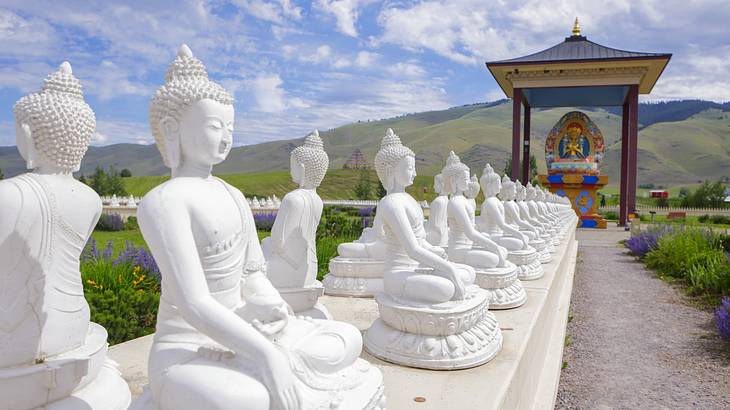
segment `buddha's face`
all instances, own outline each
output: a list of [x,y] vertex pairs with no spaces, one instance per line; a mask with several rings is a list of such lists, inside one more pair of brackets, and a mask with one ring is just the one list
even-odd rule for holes
[[465,194],[468,198],[473,199],[477,197],[480,189],[480,187],[479,183],[472,180],[468,183],[468,187]]
[[503,188],[506,199],[507,198],[510,200],[515,198],[517,193],[516,186],[514,185],[510,185]]
[[467,191],[469,187],[470,180],[469,171],[460,171],[452,176],[452,186],[456,191],[458,193],[462,193]]
[[187,107],[181,118],[179,126],[180,147],[183,161],[191,162],[201,165],[213,165],[222,162],[228,155],[232,146],[232,136],[234,120],[234,109],[232,105],[225,105],[210,99],[203,99],[196,102]]
[[400,159],[396,166],[394,170],[394,180],[395,186],[407,187],[413,184],[415,177],[416,177],[415,158],[409,155]]

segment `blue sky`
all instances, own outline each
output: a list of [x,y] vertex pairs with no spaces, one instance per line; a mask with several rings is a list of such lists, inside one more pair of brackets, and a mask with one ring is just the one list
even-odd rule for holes
[[210,76],[235,94],[236,102],[235,144],[240,145],[300,137],[315,128],[324,130],[348,123],[504,98],[485,67],[483,62],[528,54],[556,44],[569,34],[574,17],[579,15],[584,36],[603,45],[630,50],[674,53],[673,59],[649,99],[699,98],[717,101],[730,101],[730,43],[728,39],[730,11],[726,0],[657,0],[641,1],[619,0],[568,1],[552,0],[480,0],[420,1],[322,0],[307,2],[294,0],[172,1],[60,1],[4,0],[0,6],[0,145],[14,145],[12,104],[25,93],[38,90],[44,77],[67,59],[85,88],[86,99],[97,114],[97,146],[119,142],[152,143],[147,117],[149,97],[163,81],[164,71],[181,43],[187,43],[208,68]]

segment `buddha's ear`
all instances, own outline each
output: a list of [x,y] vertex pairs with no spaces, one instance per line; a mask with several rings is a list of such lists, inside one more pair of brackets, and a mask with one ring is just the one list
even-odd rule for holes
[[179,122],[174,117],[167,116],[160,120],[160,127],[165,143],[164,145],[166,161],[165,165],[172,169],[177,168],[180,164],[180,157],[181,147]]
[[37,165],[37,154],[32,136],[32,132],[29,124],[25,123],[22,123],[17,126],[16,133],[16,144],[22,156],[26,161],[26,169],[34,169]]

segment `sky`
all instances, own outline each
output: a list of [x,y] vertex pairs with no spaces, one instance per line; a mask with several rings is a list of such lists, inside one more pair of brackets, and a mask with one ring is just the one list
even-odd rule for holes
[[505,98],[483,63],[532,53],[559,43],[570,33],[575,16],[579,17],[583,35],[602,45],[635,51],[674,53],[672,60],[647,100],[703,99],[721,102],[730,100],[730,44],[728,40],[730,11],[726,0],[491,0],[407,1],[344,0],[276,0],[194,1],[190,0],[74,1],[3,0],[0,4],[0,146],[15,145],[12,105],[24,94],[38,90],[44,77],[66,60],[70,62],[98,119],[94,145],[121,143],[152,143],[147,114],[151,94],[163,83],[165,71],[181,43],[186,43],[208,68],[209,76],[234,94],[236,115],[234,144],[241,145],[301,137],[314,129],[326,130],[349,123]]

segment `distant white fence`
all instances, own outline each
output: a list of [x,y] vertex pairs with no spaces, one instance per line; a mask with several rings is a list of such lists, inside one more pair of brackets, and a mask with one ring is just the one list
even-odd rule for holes
[[[730,216],[730,208],[694,208],[672,207],[660,207],[637,204],[637,211],[641,214],[649,214],[650,212],[654,212],[658,215],[668,215],[671,211],[672,213],[679,212],[683,212],[688,216],[717,215],[721,215]],[[619,212],[619,206],[605,206],[598,209],[603,212]]]
[[376,207],[379,201],[375,200],[323,200],[324,205],[360,208]]

